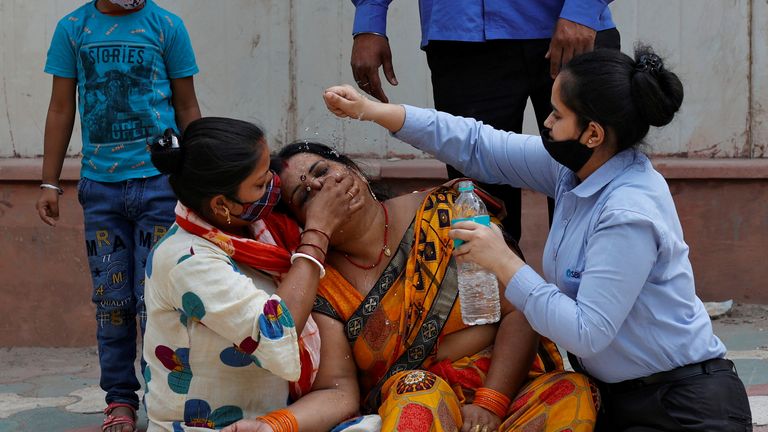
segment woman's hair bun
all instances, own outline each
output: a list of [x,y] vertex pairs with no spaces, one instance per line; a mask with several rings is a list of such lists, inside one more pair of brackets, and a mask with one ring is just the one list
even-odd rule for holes
[[161,136],[156,138],[149,144],[151,155],[151,160],[154,165],[161,173],[173,175],[177,175],[181,172],[183,159],[182,138],[172,129],[168,127]]
[[636,45],[634,56],[634,68],[631,81],[631,94],[635,105],[642,118],[647,121],[649,125],[659,127],[670,123],[682,104],[684,93],[682,84],[677,75],[665,68],[662,58],[653,52],[649,46],[643,45]]

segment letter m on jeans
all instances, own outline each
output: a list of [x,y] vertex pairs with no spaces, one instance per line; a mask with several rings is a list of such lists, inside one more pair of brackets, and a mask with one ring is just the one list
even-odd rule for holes
[[86,240],[87,255],[90,256],[97,256],[97,245],[96,240]]
[[142,230],[139,233],[139,247],[151,248],[158,240],[164,236],[167,231],[166,227],[160,226],[155,226],[154,232],[146,232]]
[[152,233],[150,232],[140,231],[139,234],[139,245],[140,247],[151,248],[153,243],[152,240]]

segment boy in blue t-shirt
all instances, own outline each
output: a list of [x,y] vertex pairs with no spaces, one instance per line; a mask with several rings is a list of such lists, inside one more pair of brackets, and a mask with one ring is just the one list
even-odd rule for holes
[[147,141],[162,134],[166,128],[180,129],[201,116],[192,79],[198,70],[188,34],[181,19],[149,0],[93,0],[59,20],[47,57],[45,72],[53,75],[52,93],[45,127],[41,193],[36,207],[42,220],[53,227],[59,216],[59,177],[74,125],[75,107],[79,106],[83,140],[81,178],[78,187],[78,198],[84,210],[86,246],[93,283],[93,301],[96,305],[97,337],[101,370],[100,386],[107,392],[104,430],[111,432],[134,430],[139,400],[136,393],[140,388],[133,366],[136,354],[136,316],[143,331],[146,317],[144,302],[144,271],[148,251],[173,222],[176,199],[167,181],[151,163]]

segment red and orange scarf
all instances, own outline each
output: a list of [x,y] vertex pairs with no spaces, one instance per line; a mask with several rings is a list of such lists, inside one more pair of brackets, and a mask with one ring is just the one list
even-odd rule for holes
[[225,232],[213,226],[190,209],[179,202],[176,207],[176,222],[180,227],[189,232],[210,241],[218,246],[236,261],[266,272],[278,278],[289,270],[291,265],[290,260],[291,254],[300,243],[300,230],[296,222],[286,215],[272,212],[267,218],[258,220],[252,223],[249,228],[253,238],[242,237]]

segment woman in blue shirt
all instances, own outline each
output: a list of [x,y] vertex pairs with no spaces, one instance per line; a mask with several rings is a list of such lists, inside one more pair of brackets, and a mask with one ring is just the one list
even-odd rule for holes
[[696,296],[693,274],[679,219],[667,184],[638,147],[651,126],[662,126],[671,122],[683,99],[682,83],[647,46],[637,48],[634,59],[615,50],[600,50],[574,58],[557,78],[552,91],[552,109],[541,138],[498,131],[473,120],[409,106],[392,105],[366,100],[349,86],[333,87],[323,95],[329,109],[338,116],[376,121],[402,139],[483,182],[508,184],[544,193],[556,200],[553,224],[545,246],[542,277],[510,251],[497,231],[469,222],[454,225],[453,236],[467,241],[456,253],[493,271],[505,287],[505,297],[524,313],[534,329],[573,353],[573,365],[598,381],[604,402],[597,430],[666,431],[751,430],[751,417],[747,396],[721,341],[715,335],[701,300]]

